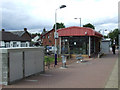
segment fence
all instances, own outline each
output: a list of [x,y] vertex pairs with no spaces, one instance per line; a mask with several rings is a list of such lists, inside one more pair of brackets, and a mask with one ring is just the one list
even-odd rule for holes
[[38,47],[40,48],[6,48],[2,49],[1,47],[0,52],[0,56],[1,54],[0,61],[0,84],[7,85],[15,81],[29,76],[34,74],[39,73],[44,71],[44,48],[42,47]]

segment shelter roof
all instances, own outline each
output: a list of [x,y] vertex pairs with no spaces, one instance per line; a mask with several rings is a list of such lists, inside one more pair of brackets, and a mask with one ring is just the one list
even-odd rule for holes
[[82,27],[73,26],[71,27],[59,29],[57,31],[59,36],[90,36],[103,37],[103,35],[94,30],[90,28]]

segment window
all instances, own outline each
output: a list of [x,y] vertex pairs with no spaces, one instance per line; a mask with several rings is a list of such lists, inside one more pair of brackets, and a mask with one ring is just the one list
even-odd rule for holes
[[26,42],[26,47],[29,47],[29,42]]
[[[61,39],[62,43],[61,41],[62,46],[64,46],[64,50],[66,51],[70,50],[70,53],[77,54],[87,54],[88,52],[88,37],[76,36],[72,36],[74,37],[62,37],[62,41]],[[69,46],[69,47],[68,48],[68,46]]]
[[17,42],[15,40],[13,43],[13,47],[17,47]]
[[48,34],[48,38],[49,40],[49,36]]
[[22,42],[21,45],[21,47],[26,47],[26,43],[24,42]]
[[5,47],[5,42],[4,41],[0,41],[0,47]]
[[21,42],[17,42],[17,47],[20,47]]
[[43,39],[45,39],[45,36],[43,36]]
[[10,47],[10,46],[9,42],[6,42],[5,45],[6,48]]

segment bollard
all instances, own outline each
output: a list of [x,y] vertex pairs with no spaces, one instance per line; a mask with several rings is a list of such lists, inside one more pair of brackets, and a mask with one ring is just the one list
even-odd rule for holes
[[66,56],[62,55],[61,58],[62,56],[62,67],[65,68],[66,68]]

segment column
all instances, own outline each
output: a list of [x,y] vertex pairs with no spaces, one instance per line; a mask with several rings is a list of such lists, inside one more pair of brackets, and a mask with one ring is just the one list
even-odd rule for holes
[[91,55],[91,37],[89,35],[89,59]]
[[95,43],[96,45],[95,40],[95,36],[94,38],[94,54],[96,51],[96,46]]
[[59,37],[59,54],[61,54],[61,37]]

